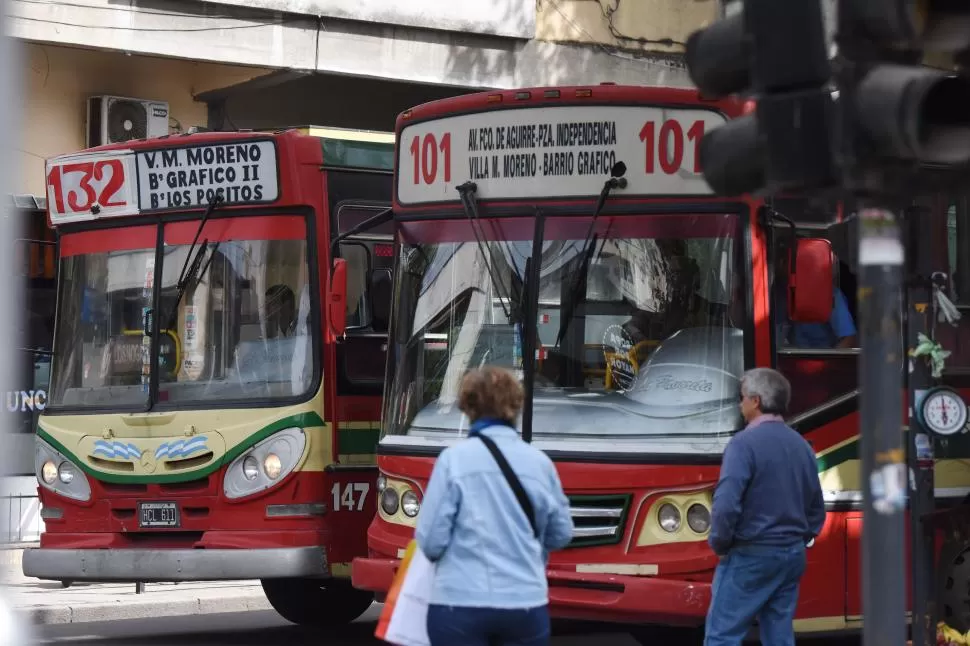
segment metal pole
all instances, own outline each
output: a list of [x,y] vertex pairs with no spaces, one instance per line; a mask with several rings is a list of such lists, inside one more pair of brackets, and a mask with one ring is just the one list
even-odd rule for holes
[[[26,317],[22,279],[15,267],[15,240],[23,236],[9,196],[16,190],[14,182],[20,179],[20,170],[12,160],[20,146],[20,113],[19,104],[23,90],[19,75],[21,57],[18,44],[10,35],[10,19],[6,11],[8,2],[0,0],[0,123],[4,124],[0,132],[0,259],[0,301],[6,305],[0,315],[0,385],[0,393],[14,390],[23,355],[17,348],[22,346],[17,341],[18,317]],[[13,424],[9,421],[0,428],[0,442],[3,449],[0,453],[0,498],[13,495],[9,474],[19,472],[23,465],[16,463],[21,456],[16,449],[18,439],[12,428]],[[0,625],[0,641],[10,645],[33,643],[36,639],[29,627],[14,613],[6,613],[10,618],[10,625]],[[10,539],[20,519],[6,515],[0,522],[0,531]],[[0,593],[11,608],[12,600],[0,585]]]
[[[0,318],[0,358],[0,393],[16,390],[16,381],[25,356],[17,348],[27,346],[17,342],[18,331],[18,317],[25,317],[22,280],[13,260],[16,256],[15,241],[23,235],[9,196],[16,191],[14,181],[20,180],[20,170],[12,162],[12,157],[20,146],[20,113],[18,102],[23,93],[19,77],[20,52],[18,44],[9,34],[10,20],[5,11],[8,2],[0,0],[0,123],[4,124],[0,132],[0,254],[0,302],[7,304]],[[17,438],[12,432],[11,417],[0,431],[0,441],[4,449],[0,454],[0,497],[12,496],[8,474],[17,472],[24,466],[18,463]],[[18,521],[4,514],[1,521],[0,533],[10,537],[20,534],[17,527],[7,525]]]
[[[909,432],[907,436],[907,464],[913,475],[909,506],[911,541],[912,609],[912,634],[913,646],[936,646],[935,572],[935,545],[933,525],[928,521],[935,509],[933,440],[928,431],[919,424],[915,412],[922,395],[932,384],[930,370],[924,360],[907,361],[906,376],[909,406]],[[908,349],[918,346],[918,333],[929,335],[934,308],[931,283],[932,238],[925,234],[927,222],[939,223],[941,214],[936,210],[916,207],[908,211],[906,224],[907,238],[909,286],[907,290],[907,304],[906,336]]]
[[894,214],[886,209],[867,207],[860,212],[859,258],[860,276],[858,291],[861,339],[860,373],[862,474],[864,495],[864,516],[862,560],[864,631],[863,646],[904,646],[906,639],[906,620],[905,569],[898,564],[905,562],[904,521],[907,487],[907,476],[902,429],[902,377],[900,367],[904,360],[901,332],[901,295],[904,255]]

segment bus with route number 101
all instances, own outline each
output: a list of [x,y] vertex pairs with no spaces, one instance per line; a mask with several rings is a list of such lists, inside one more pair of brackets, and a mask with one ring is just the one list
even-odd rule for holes
[[[699,151],[702,135],[748,109],[736,100],[705,101],[695,90],[602,85],[484,92],[425,104],[401,113],[397,121],[393,221],[396,247],[387,377],[380,444],[377,515],[368,532],[368,556],[353,561],[353,583],[358,588],[386,594],[420,513],[421,499],[438,452],[467,436],[469,422],[457,408],[459,380],[468,369],[487,364],[501,365],[520,374],[526,393],[520,434],[553,458],[571,505],[575,529],[571,545],[551,556],[548,567],[550,609],[556,617],[702,627],[718,558],[707,545],[713,491],[724,447],[743,426],[738,404],[740,376],[749,367],[776,366],[789,376],[794,389],[789,421],[814,446],[828,511],[825,527],[810,548],[795,623],[797,632],[841,631],[861,623],[861,497],[853,244],[827,232],[842,210],[819,211],[808,203],[715,197],[701,175]],[[937,506],[952,507],[970,492],[970,443],[934,435]],[[965,201],[943,197],[926,225],[937,245],[926,257],[953,264],[943,270],[970,285],[966,254],[947,233],[952,221],[970,233]],[[967,534],[951,534],[940,561],[941,576],[951,581],[941,606],[966,624]],[[952,363],[970,362],[957,348]]]

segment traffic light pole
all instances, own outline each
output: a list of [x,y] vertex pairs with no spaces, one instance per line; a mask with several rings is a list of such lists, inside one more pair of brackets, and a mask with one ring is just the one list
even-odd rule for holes
[[[17,57],[13,38],[7,35],[11,20],[6,12],[8,2],[0,0],[0,118],[6,127],[0,133],[0,191],[8,195],[15,191],[8,178],[17,176],[11,160],[18,143],[19,110],[13,97],[18,96],[20,88],[16,82]],[[25,303],[15,276],[19,275],[13,264],[14,253],[13,241],[21,235],[15,222],[20,222],[10,212],[12,204],[8,198],[0,209],[0,295],[6,303]],[[14,389],[16,369],[20,358],[15,351],[16,343],[8,342],[0,345],[0,389],[6,392]],[[13,340],[16,334],[16,318],[19,314],[16,308],[10,308],[0,316],[0,334],[3,338]],[[10,480],[2,477],[15,472],[12,453],[9,449],[0,456],[0,496],[9,495],[6,484]],[[0,442],[13,442],[4,437],[12,425],[6,424],[0,431]],[[11,528],[4,525],[0,529],[10,535]],[[9,523],[9,519],[0,522]]]
[[895,215],[886,209],[866,205],[860,212],[859,260],[860,276],[858,289],[861,341],[860,372],[861,446],[864,511],[862,565],[864,630],[863,646],[904,646],[906,641],[906,617],[905,570],[897,564],[905,562],[905,516],[908,482],[902,428],[902,387],[900,369],[905,360],[901,331],[901,302],[904,254]]
[[[865,646],[904,646],[906,639],[906,531],[907,503],[912,503],[914,646],[933,645],[933,538],[921,521],[933,507],[932,457],[926,458],[925,435],[913,432],[904,446],[903,419],[903,377],[909,366],[902,326],[905,255],[896,218],[884,197],[908,198],[915,178],[928,168],[947,169],[970,163],[970,77],[920,65],[929,52],[970,58],[970,3],[899,0],[839,0],[835,3],[837,55],[832,59],[824,28],[821,0],[744,0],[742,13],[692,33],[686,44],[686,62],[692,80],[705,97],[744,96],[756,100],[756,111],[703,135],[700,150],[704,177],[717,195],[800,193],[836,188],[868,202],[859,214],[860,424],[864,511],[862,573]],[[921,290],[906,285],[910,340],[927,325],[925,310],[932,305],[932,287],[924,276]],[[917,365],[910,381],[910,406],[927,377]],[[910,496],[909,467],[913,465],[913,492]]]
[[[913,475],[909,504],[911,544],[912,608],[912,646],[936,646],[935,570],[935,543],[934,526],[928,520],[935,510],[933,441],[927,429],[921,427],[915,412],[921,396],[932,386],[931,371],[924,360],[911,361],[906,371],[909,405],[909,431],[907,435],[907,464]],[[912,348],[919,344],[918,336],[921,332],[929,337],[934,312],[931,273],[932,242],[930,236],[920,234],[927,220],[940,216],[933,210],[917,207],[908,211],[906,223],[907,274],[911,279],[908,286],[906,304],[907,310],[906,329],[907,347]]]

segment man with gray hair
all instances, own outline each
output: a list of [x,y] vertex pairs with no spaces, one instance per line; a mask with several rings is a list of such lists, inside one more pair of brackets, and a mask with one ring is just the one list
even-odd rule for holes
[[792,393],[789,382],[780,372],[767,368],[757,368],[744,373],[740,387],[740,410],[748,426],[729,441],[724,453],[719,480],[714,494],[709,545],[721,558],[715,573],[706,625],[705,646],[740,646],[754,619],[758,619],[762,643],[768,646],[794,646],[793,622],[800,581],[806,566],[806,549],[820,532],[825,522],[825,510],[814,451],[806,440],[783,422]]

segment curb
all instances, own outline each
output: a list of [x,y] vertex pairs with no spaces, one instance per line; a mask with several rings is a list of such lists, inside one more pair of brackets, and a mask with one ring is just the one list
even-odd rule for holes
[[217,598],[213,597],[200,597],[159,602],[155,601],[143,601],[121,600],[111,603],[88,603],[71,606],[41,606],[16,608],[16,612],[26,621],[36,625],[48,625],[115,621],[192,615],[219,614],[273,609],[261,591],[250,594]]

